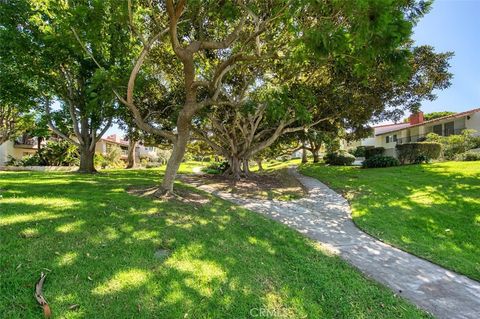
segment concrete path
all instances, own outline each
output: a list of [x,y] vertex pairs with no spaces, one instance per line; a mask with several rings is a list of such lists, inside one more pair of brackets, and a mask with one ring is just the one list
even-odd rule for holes
[[299,200],[288,202],[272,200],[244,199],[229,193],[216,191],[207,185],[195,185],[203,190],[279,221],[297,230],[307,236],[324,244],[368,276],[388,286],[396,293],[408,299],[420,307],[431,313],[438,318],[452,319],[457,318],[467,318],[476,319],[480,318],[480,283],[431,263],[427,261],[390,246],[368,235],[357,228],[350,218],[350,209],[347,201],[341,196],[317,180],[300,174],[292,167],[289,171],[308,189],[308,196]]

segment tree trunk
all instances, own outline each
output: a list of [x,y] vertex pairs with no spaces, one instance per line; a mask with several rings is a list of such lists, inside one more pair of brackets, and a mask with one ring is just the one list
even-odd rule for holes
[[262,161],[263,160],[259,159],[255,162],[257,162],[257,164],[259,171],[263,171],[264,170],[262,165]]
[[242,170],[244,175],[247,176],[249,175],[250,171],[249,165],[249,161],[247,159],[243,159],[245,160],[242,160],[243,169]]
[[314,149],[312,153],[313,155],[313,161],[314,163],[318,163],[320,161],[319,154],[319,150],[315,149]]
[[43,139],[43,137],[37,137],[37,152],[41,150],[42,143]]
[[136,152],[137,141],[130,139],[129,142],[128,153],[127,164],[126,168],[129,169],[134,168],[136,165],[136,157],[135,150]]
[[305,147],[304,146],[303,144],[302,151],[302,159],[301,163],[303,164],[308,163],[307,152]]
[[94,160],[95,150],[91,151],[88,146],[80,146],[79,150],[80,154],[80,166],[78,170],[79,173],[95,173],[97,172],[94,166]]
[[187,146],[190,136],[190,126],[191,118],[183,113],[181,113],[177,121],[177,137],[174,143],[172,153],[168,160],[166,169],[164,177],[161,185],[159,189],[155,195],[160,196],[171,194],[173,193],[173,185],[180,165],[183,159]]
[[230,177],[235,181],[237,181],[241,179],[242,168],[241,167],[242,162],[239,158],[235,157],[230,157],[228,161],[230,166],[228,170],[224,172],[224,176],[226,176]]

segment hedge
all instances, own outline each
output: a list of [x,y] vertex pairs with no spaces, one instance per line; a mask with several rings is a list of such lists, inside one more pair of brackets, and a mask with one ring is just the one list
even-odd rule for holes
[[328,153],[324,156],[324,160],[326,164],[334,165],[339,166],[351,165],[355,160],[355,156],[343,151],[338,152]]
[[367,168],[372,168],[389,167],[396,166],[400,165],[400,164],[399,160],[391,156],[376,155],[367,159],[362,163],[362,167]]
[[401,164],[412,163],[417,163],[428,162],[433,159],[438,159],[441,154],[442,147],[440,143],[430,142],[415,142],[417,143],[396,144],[397,155],[399,160]]
[[381,147],[374,147],[372,148],[366,148],[365,151],[365,158],[367,159],[371,157],[379,155],[383,155],[385,151],[385,148]]
[[468,151],[457,156],[456,160],[467,161],[480,161],[480,152],[478,152]]

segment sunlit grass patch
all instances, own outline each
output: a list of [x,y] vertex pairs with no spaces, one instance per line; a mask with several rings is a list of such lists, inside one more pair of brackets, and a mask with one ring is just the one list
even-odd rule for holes
[[[350,194],[346,197],[350,202],[353,210],[352,215],[358,226],[373,235],[387,242],[480,281],[480,232],[479,227],[480,219],[478,213],[480,209],[480,162],[448,162],[421,165],[412,165],[382,169],[363,169],[356,167],[341,167],[317,165],[305,165],[300,168],[303,173],[321,180],[340,192]],[[351,190],[360,190],[355,193]]]
[[[285,226],[179,183],[177,187],[181,195],[192,200],[159,200],[131,195],[125,190],[153,187],[161,180],[162,169],[144,170],[110,170],[93,175],[53,173],[0,172],[0,187],[4,196],[0,202],[0,318],[40,318],[42,314],[32,295],[32,288],[41,272],[48,274],[43,291],[56,318],[250,318],[254,309],[262,309],[296,318],[305,315],[315,319],[319,313],[328,317],[361,318],[424,318],[428,316],[387,289],[370,281],[333,254],[316,248],[315,244]],[[339,302],[343,297],[353,302]],[[377,308],[380,301],[385,308]]]

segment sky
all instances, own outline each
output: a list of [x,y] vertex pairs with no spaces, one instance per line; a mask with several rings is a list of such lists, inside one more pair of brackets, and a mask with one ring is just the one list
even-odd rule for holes
[[[437,52],[453,51],[455,55],[450,61],[450,71],[453,75],[452,84],[449,88],[441,91],[436,91],[437,99],[433,101],[424,101],[421,108],[423,112],[446,111],[460,112],[480,107],[480,0],[436,0],[433,4],[431,11],[415,26],[413,38],[417,45],[432,45]],[[106,134],[124,134],[114,125]]]
[[453,75],[452,84],[449,88],[437,92],[437,100],[422,102],[422,110],[426,113],[436,111],[449,111],[460,112],[480,107],[480,0],[436,0],[431,10],[418,24],[415,28],[413,37],[417,45],[431,44],[439,52],[451,51],[455,54],[450,63],[450,71]]

